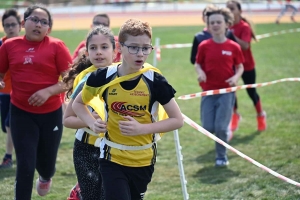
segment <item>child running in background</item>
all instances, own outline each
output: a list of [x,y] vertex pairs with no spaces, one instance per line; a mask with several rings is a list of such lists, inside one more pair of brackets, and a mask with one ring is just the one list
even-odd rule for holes
[[[92,28],[102,25],[103,26],[110,27],[110,19],[108,15],[104,13],[98,13],[100,14],[96,14],[93,18],[92,24],[89,26]],[[78,55],[81,51],[84,52],[85,50],[86,45],[86,41],[84,39],[77,47],[74,52],[72,58],[74,62]],[[121,54],[118,52],[117,52],[114,58],[113,62],[119,62],[121,59]],[[116,45],[118,45],[118,38],[119,37],[115,36]]]
[[[103,191],[101,194],[102,180],[99,170],[99,164],[98,160],[100,156],[100,148],[95,143],[99,137],[90,134],[83,129],[88,126],[84,122],[77,117],[72,108],[73,102],[79,92],[81,92],[83,86],[88,76],[96,69],[111,66],[114,55],[115,45],[114,36],[110,29],[101,25],[100,27],[95,27],[88,35],[86,41],[86,52],[81,58],[78,63],[74,63],[72,68],[67,75],[62,80],[67,84],[69,89],[66,96],[71,99],[67,107],[63,121],[65,127],[77,129],[75,136],[76,138],[74,144],[73,155],[74,165],[80,189],[80,194],[75,194],[79,190],[78,186],[72,190],[69,199],[75,199],[75,197],[81,195],[82,199],[87,200],[95,200],[104,198]],[[99,113],[101,118],[105,119],[104,113]],[[89,109],[92,113],[93,110],[90,106]],[[75,83],[74,81],[76,76],[77,76]],[[82,76],[82,80],[78,79]]]
[[[132,200],[138,200],[143,199],[148,185],[151,180],[157,155],[155,133],[166,132],[180,128],[183,124],[183,119],[179,108],[174,98],[175,91],[162,75],[158,73],[159,70],[145,63],[146,59],[153,49],[151,44],[152,32],[151,28],[148,23],[133,19],[129,19],[122,26],[119,33],[119,51],[122,55],[122,63],[113,65],[107,68],[99,69],[90,75],[82,91],[73,102],[73,109],[77,116],[87,124],[95,133],[105,132],[105,136],[100,145],[101,152],[99,161],[104,189],[105,199]],[[95,119],[87,109],[86,104],[90,103],[92,99],[98,95],[105,100],[105,110],[108,115],[106,119]],[[158,102],[162,105],[169,117],[170,118],[157,122],[153,121],[159,105]]]
[[[238,1],[232,0],[227,2],[227,8],[230,9],[234,16],[234,20],[233,24],[230,28],[234,35],[237,42],[240,46],[242,50],[245,59],[243,63],[244,71],[242,77],[244,84],[255,84],[256,80],[255,62],[252,54],[251,47],[251,42],[252,38],[256,41],[255,35],[253,31],[249,22],[241,15],[242,11],[241,5]],[[257,115],[257,131],[263,131],[267,128],[266,121],[266,113],[263,109],[261,103],[260,98],[256,91],[256,88],[247,88],[247,92],[253,103],[255,107]],[[240,114],[237,111],[238,106],[237,105],[237,98],[235,101],[234,110],[231,121],[230,127],[231,131],[235,131],[238,129],[238,125],[241,118]]]
[[[0,166],[0,169],[8,168],[12,168],[13,166],[12,153],[13,155],[13,143],[9,126],[10,111],[10,102],[11,82],[11,78],[9,70],[5,75],[3,81],[5,84],[5,88],[0,90],[1,114],[1,126],[3,133],[7,133],[6,144],[6,152],[4,156],[3,160]],[[2,25],[4,29],[6,36],[0,39],[0,45],[1,47],[2,43],[6,41],[7,39],[19,36],[19,34],[21,30],[21,18],[17,11],[14,9],[9,9],[4,11],[4,13],[2,17]]]
[[[220,8],[207,13],[207,25],[209,30],[212,35],[212,39],[205,40],[199,45],[197,53],[195,67],[198,77],[198,81],[203,91],[220,89],[235,86],[243,72],[243,57],[241,49],[237,43],[227,39],[225,35],[226,30],[233,20],[232,12],[225,8]],[[231,118],[233,103],[234,105],[234,93],[228,93],[224,94],[221,94],[209,96],[203,96],[201,100],[201,120],[203,128],[216,135],[220,139],[227,143],[229,137],[227,129]],[[216,142],[215,144],[216,154],[215,167],[221,167],[226,166],[229,164],[226,151],[226,147]],[[232,67],[234,65],[236,68],[236,74]]]
[[[211,34],[207,28],[208,27],[204,27],[203,31],[198,32],[194,37],[192,45],[190,61],[194,66],[195,63],[198,47],[201,42],[208,39],[212,38]],[[205,25],[206,25],[207,21],[207,18],[206,13],[218,8],[215,5],[211,4],[206,6],[202,13],[202,19]],[[226,36],[227,38],[232,40],[235,41],[235,40],[234,36],[230,30],[227,30],[226,32]]]
[[279,14],[275,22],[277,24],[279,24],[280,19],[285,13],[289,8],[293,10],[293,11],[290,17],[291,21],[296,22],[296,21],[294,17],[296,14],[298,10],[292,3],[292,0],[285,0],[285,4],[282,8],[282,9]]
[[16,37],[5,41],[0,50],[0,56],[1,64],[0,66],[1,88],[5,87],[2,81],[5,73],[9,70],[11,74],[12,87],[11,100],[11,115],[10,122],[11,132],[16,154],[17,162],[17,166],[15,186],[15,200],[31,200],[33,181],[35,169],[39,172],[39,177],[36,181],[36,186],[37,192],[40,196],[44,196],[49,192],[54,174],[57,154],[63,130],[62,121],[62,101],[60,93],[65,91],[63,84],[58,81],[60,75],[63,77],[69,69],[69,66],[72,61],[71,56],[68,49],[61,40],[47,36],[50,32],[53,24],[52,17],[49,11],[41,5],[34,5],[27,8],[24,14],[24,19],[21,26],[25,28],[25,35],[21,37]]

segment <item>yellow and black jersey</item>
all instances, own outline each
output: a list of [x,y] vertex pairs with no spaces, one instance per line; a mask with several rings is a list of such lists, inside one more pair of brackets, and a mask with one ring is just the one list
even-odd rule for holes
[[[137,167],[148,166],[155,163],[156,159],[156,143],[153,144],[155,133],[151,134],[135,136],[125,136],[120,133],[118,122],[125,119],[122,117],[128,115],[141,123],[152,123],[154,120],[152,115],[157,111],[159,104],[163,105],[169,102],[174,97],[175,91],[172,87],[162,75],[156,72],[149,70],[134,79],[115,84],[105,89],[100,98],[104,99],[107,116],[107,132],[104,134],[106,139],[114,143],[129,146],[142,146],[153,143],[152,147],[142,150],[122,150],[109,146],[103,142],[101,144],[101,154],[100,158],[104,158],[113,162],[126,166]],[[83,102],[87,103],[94,97],[98,95],[100,87],[118,78],[118,65],[114,65],[103,69],[99,69],[90,75],[82,91],[82,96]]]
[[[81,91],[88,77],[90,76],[91,72],[93,72],[97,70],[97,68],[92,65],[92,66],[83,71],[79,74],[76,77],[73,84],[73,92],[71,96],[72,99],[74,100]],[[86,127],[86,129],[82,128],[77,130],[75,134],[75,137],[80,141],[94,146],[98,145],[96,142],[98,138],[100,138],[104,136],[103,134],[99,134],[99,136],[92,135],[85,131],[90,128]],[[105,111],[98,113],[101,118],[105,119]],[[93,112],[94,110],[93,108],[89,106],[88,108],[90,112]],[[102,102],[100,101],[99,101],[100,103]]]

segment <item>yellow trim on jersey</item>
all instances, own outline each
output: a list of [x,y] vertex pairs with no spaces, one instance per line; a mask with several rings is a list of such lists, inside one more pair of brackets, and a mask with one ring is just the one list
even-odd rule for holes
[[[96,142],[98,138],[102,138],[104,137],[104,133],[96,134],[97,135],[91,134],[90,133],[90,132],[85,130],[86,129],[91,130],[87,128],[84,128],[84,130],[88,133],[83,135],[84,138],[81,138],[81,141],[85,143],[92,144],[90,145],[95,145]],[[97,70],[97,68],[93,65],[88,68],[84,70],[76,76],[76,77],[73,83],[73,89],[77,87],[77,86],[84,77],[89,73],[91,73]],[[99,106],[98,112],[96,111],[101,118],[104,119],[105,119],[105,112],[104,105],[103,101],[99,101],[101,100],[97,101],[96,100],[96,104],[100,105]],[[100,106],[101,104],[103,105],[102,108],[102,110]]]
[[[117,141],[122,141],[122,144],[114,143],[120,145],[126,147],[125,149],[129,147],[133,148],[134,146],[139,147],[151,145],[149,149],[140,150],[137,148],[134,153],[126,150],[121,150],[115,147],[108,144],[108,148],[106,158],[107,159],[125,166],[147,166],[152,163],[152,165],[156,156],[156,146],[154,137],[155,133],[141,136],[135,136],[128,140],[128,139],[115,131],[119,132],[119,128],[117,127],[118,121],[123,119],[121,115],[116,114],[109,110],[109,120],[110,126],[108,126],[109,132],[114,132],[114,135],[108,135],[108,139],[112,141],[113,143]],[[100,100],[104,91],[109,87],[109,91],[114,88],[119,91],[121,89],[118,83],[131,79],[149,70],[151,70],[161,74],[161,72],[156,68],[148,64],[145,64],[143,69],[135,73],[120,77],[116,77],[107,84],[100,87],[92,87],[85,84],[85,85],[82,91],[82,99],[84,103],[89,105],[97,111],[99,105],[93,103],[92,101],[96,100]],[[157,113],[158,117],[156,121],[162,120],[168,118],[167,114],[163,108],[159,103]],[[141,123],[151,123],[151,114],[147,110],[145,117],[135,118]],[[140,87],[140,89],[144,91],[148,91],[145,81],[141,79],[136,87],[136,88]],[[124,96],[128,96],[130,91],[123,90],[122,95],[124,92]],[[110,106],[111,102],[111,96],[106,103]],[[142,100],[145,102],[150,102],[147,100]],[[123,159],[125,156],[129,160]],[[101,141],[105,143],[104,139]],[[115,65],[110,67],[116,67]],[[134,103],[136,99],[132,102]]]

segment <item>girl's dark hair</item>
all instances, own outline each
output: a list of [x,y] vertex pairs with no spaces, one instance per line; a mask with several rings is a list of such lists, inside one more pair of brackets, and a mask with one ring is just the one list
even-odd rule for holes
[[[246,18],[242,16],[241,15],[241,19],[244,21],[250,26],[251,30],[251,35],[254,40],[257,41],[257,39],[253,30],[253,27],[251,22]],[[242,7],[240,2],[236,0],[230,0],[226,2],[229,3],[234,3],[237,7],[239,11],[242,11]]]
[[[73,83],[77,75],[81,73],[84,70],[93,65],[90,60],[86,57],[84,53],[81,55],[79,55],[79,57],[71,66],[71,70],[64,76],[62,81],[67,84],[67,89],[68,89],[66,97],[68,98],[72,95],[73,89]],[[102,35],[107,36],[112,44],[113,48],[114,51],[115,47],[115,41],[114,36],[111,30],[107,27],[100,25],[91,30],[88,34],[86,40],[86,49],[83,51],[88,51],[88,46],[89,42],[94,35]]]
[[80,57],[78,60],[71,65],[71,70],[63,77],[62,81],[65,83],[66,83],[68,91],[67,90],[66,97],[69,99],[72,94],[73,90],[73,83],[77,75],[84,70],[91,66],[92,66],[92,64],[88,58],[87,58],[84,53],[83,55],[79,55]]
[[113,32],[109,29],[111,28],[101,25],[96,27],[89,32],[86,38],[86,48],[88,52],[88,46],[90,41],[92,37],[92,36],[97,35],[103,35],[109,38],[109,39],[112,44],[114,50],[115,48],[115,40]]
[[53,20],[51,15],[49,11],[44,5],[40,4],[36,4],[34,5],[33,5],[27,8],[24,14],[24,21],[31,15],[34,10],[39,9],[43,10],[47,13],[49,22],[49,26],[51,30],[53,25]]
[[15,17],[19,25],[21,24],[21,18],[17,11],[18,10],[12,9],[7,9],[2,16],[2,26],[4,26],[4,20],[11,16]]

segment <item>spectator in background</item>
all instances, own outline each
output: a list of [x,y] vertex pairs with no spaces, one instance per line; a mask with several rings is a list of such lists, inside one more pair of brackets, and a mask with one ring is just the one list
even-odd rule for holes
[[285,0],[285,4],[283,5],[282,9],[277,18],[275,22],[277,24],[279,24],[280,19],[285,13],[289,8],[293,10],[292,15],[291,13],[290,19],[294,22],[296,22],[294,16],[295,16],[297,12],[297,8],[292,4],[292,0]]
[[[11,81],[10,72],[8,71],[5,75],[3,80],[5,84],[5,88],[4,88],[0,90],[1,114],[1,122],[2,132],[7,133],[6,144],[6,152],[4,156],[3,160],[0,166],[0,169],[8,168],[12,168],[13,164],[12,160],[13,146],[13,142],[11,137],[11,133],[9,125],[10,111],[10,99],[11,85]],[[4,31],[6,35],[2,38],[0,40],[0,47],[7,39],[19,36],[21,29],[21,18],[17,11],[14,9],[9,9],[4,11],[4,13],[2,17],[2,25],[4,29]]]
[[[244,71],[242,77],[244,84],[255,84],[256,80],[255,61],[251,49],[251,41],[252,39],[256,40],[256,38],[250,23],[247,19],[242,16],[242,10],[241,3],[236,0],[227,1],[227,8],[230,9],[234,16],[234,20],[233,24],[230,28],[234,35],[237,42],[240,46],[242,50],[244,57],[244,63],[243,61]],[[263,110],[260,98],[255,88],[248,88],[246,90],[254,105],[256,111],[257,117],[256,115],[257,123],[257,131],[262,131],[266,130],[267,126],[266,121],[266,112]],[[238,107],[237,106],[237,97],[235,100],[234,110],[231,121],[230,127],[231,131],[235,131],[238,129],[238,125],[241,118],[241,115],[237,111]]]
[[[110,27],[110,19],[108,15],[104,13],[99,13],[101,14],[96,14],[93,18],[92,25],[91,23],[91,28],[93,28],[97,26],[102,25],[108,27]],[[73,61],[78,57],[78,55],[81,51],[84,52],[85,52],[86,42],[84,39],[77,47],[74,52],[72,57]],[[116,54],[114,58],[113,62],[119,62],[121,59],[121,54],[118,52],[116,52]],[[115,36],[116,48],[117,49],[119,45],[118,40],[118,36]]]

